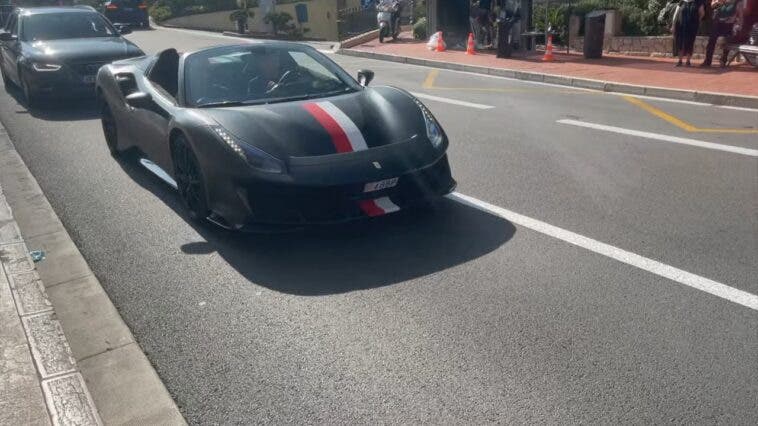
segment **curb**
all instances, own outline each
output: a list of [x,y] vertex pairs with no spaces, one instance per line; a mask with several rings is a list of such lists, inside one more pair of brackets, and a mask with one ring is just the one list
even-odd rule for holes
[[[0,216],[9,216],[12,208],[16,221],[0,220],[0,259],[9,278],[9,290],[13,295],[29,341],[53,424],[186,424],[174,401],[60,221],[4,130],[0,124]],[[34,264],[29,255],[29,249],[45,251],[45,259]],[[0,292],[4,285],[0,267]]]
[[417,58],[340,48],[337,53],[341,55],[394,62],[425,66],[435,68],[517,79],[527,81],[547,83],[608,92],[655,97],[697,102],[716,105],[731,106],[758,109],[758,97],[709,92],[702,92],[651,86],[646,86],[549,74],[498,68],[493,68]]

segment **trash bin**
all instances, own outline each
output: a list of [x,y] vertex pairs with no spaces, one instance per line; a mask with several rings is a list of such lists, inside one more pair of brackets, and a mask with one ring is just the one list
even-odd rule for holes
[[598,59],[602,57],[605,26],[605,19],[606,15],[605,11],[595,11],[587,14],[585,21],[585,33],[583,51],[585,58],[592,59]]

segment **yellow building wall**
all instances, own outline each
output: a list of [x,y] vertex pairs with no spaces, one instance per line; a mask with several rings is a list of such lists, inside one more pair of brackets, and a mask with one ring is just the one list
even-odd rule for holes
[[[297,15],[295,11],[295,6],[299,4],[306,4],[308,13],[308,22],[302,24],[302,27],[310,29],[304,36],[308,38],[312,38],[330,40],[338,40],[337,7],[337,0],[313,0],[294,3],[276,5],[276,12],[287,12],[293,17],[293,21],[297,26]],[[263,23],[264,16],[260,13],[258,8],[254,8],[256,14],[254,18],[249,24],[249,28],[253,31],[259,31],[265,27]],[[356,2],[360,4],[360,0],[348,0],[348,3]]]

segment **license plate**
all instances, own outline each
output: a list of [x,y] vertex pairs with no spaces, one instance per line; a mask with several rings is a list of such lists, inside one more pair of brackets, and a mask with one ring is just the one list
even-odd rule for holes
[[83,77],[83,82],[86,84],[94,84],[95,82],[96,76],[94,75],[87,75]]
[[366,183],[364,187],[364,193],[373,192],[394,187],[397,185],[399,178],[394,178],[383,180],[375,182]]
[[126,12],[130,12],[134,11],[134,8],[131,8],[128,7],[124,8],[125,13]]

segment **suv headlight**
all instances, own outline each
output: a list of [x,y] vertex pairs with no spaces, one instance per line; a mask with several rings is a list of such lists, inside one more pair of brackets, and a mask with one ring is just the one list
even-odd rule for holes
[[52,72],[57,71],[61,69],[61,65],[48,63],[33,62],[32,67],[35,71],[40,72]]
[[221,126],[210,126],[216,135],[236,154],[250,166],[255,169],[263,172],[272,173],[284,173],[284,166],[282,162],[267,153],[236,138]]
[[444,140],[444,136],[441,128],[431,112],[427,109],[425,105],[415,98],[414,101],[420,109],[424,118],[427,136],[429,140],[435,148],[440,148],[442,145]]

